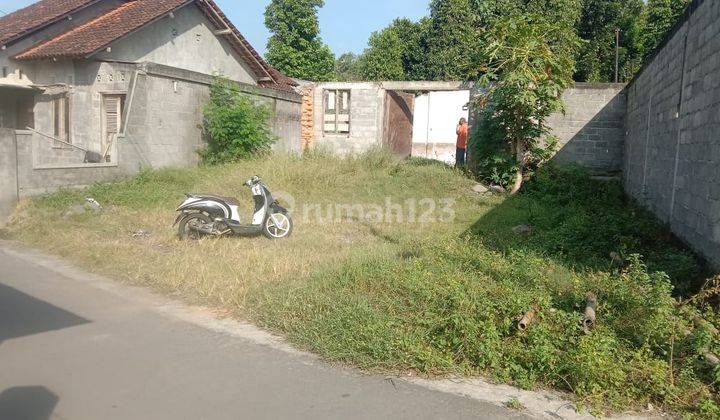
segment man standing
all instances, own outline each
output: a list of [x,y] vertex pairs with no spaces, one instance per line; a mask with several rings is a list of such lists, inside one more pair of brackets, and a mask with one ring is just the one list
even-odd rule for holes
[[464,167],[466,163],[466,159],[468,139],[468,124],[466,118],[461,118],[458,125],[456,130],[457,138],[456,163],[456,167]]

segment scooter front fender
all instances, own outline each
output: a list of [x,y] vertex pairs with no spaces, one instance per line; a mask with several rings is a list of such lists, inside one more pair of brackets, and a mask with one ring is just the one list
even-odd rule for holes
[[288,214],[289,213],[288,210],[276,203],[273,203],[270,207],[271,211],[273,214],[276,213]]
[[180,222],[187,214],[185,213],[181,213],[176,219],[173,225],[173,227],[177,226]]

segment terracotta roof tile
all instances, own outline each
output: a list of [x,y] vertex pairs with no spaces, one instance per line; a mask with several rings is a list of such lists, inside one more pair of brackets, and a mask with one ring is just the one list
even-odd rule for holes
[[71,13],[98,1],[99,0],[43,0],[9,14],[0,18],[0,44],[4,44],[9,41],[26,33],[32,32],[49,24]]
[[[160,18],[168,13],[194,1],[211,23],[219,29],[230,29],[232,34],[222,35],[249,65],[260,81],[259,85],[290,92],[294,92],[295,81],[284,75],[267,63],[249,43],[216,4],[213,0],[129,0],[116,8],[102,14],[84,24],[54,38],[45,41],[15,56],[19,60],[35,60],[59,58],[81,58],[88,57],[102,50],[117,40]],[[74,1],[53,0],[56,3],[69,3]],[[35,5],[42,3],[51,4],[52,0],[45,0]]]
[[87,57],[101,50],[113,42],[176,9],[188,3],[188,0],[134,0],[122,4],[116,8],[91,20],[80,26],[18,54],[15,58],[21,60],[82,57]]

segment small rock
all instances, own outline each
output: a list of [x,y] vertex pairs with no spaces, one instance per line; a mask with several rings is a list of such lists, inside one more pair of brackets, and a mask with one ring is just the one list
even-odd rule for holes
[[84,203],[71,206],[63,215],[63,219],[68,219],[73,217],[82,215],[86,214],[90,214],[94,216],[98,215],[102,212],[103,208],[95,199],[91,198],[86,198]]
[[483,185],[481,184],[477,184],[471,189],[475,192],[480,194],[484,194],[490,191],[489,190],[489,189]]
[[488,188],[493,192],[499,194],[506,194],[507,192],[507,190],[503,187],[499,185],[492,185]]
[[519,235],[526,236],[530,236],[533,232],[534,230],[532,226],[526,225],[520,225],[513,228],[513,232],[514,232]]
[[153,233],[148,231],[142,230],[137,230],[139,231],[135,231],[132,236],[135,238],[150,237],[152,234]]

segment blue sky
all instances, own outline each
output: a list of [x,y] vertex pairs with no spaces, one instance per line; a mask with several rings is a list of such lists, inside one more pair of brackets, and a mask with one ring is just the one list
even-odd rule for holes
[[[415,20],[427,14],[429,0],[326,0],[326,4],[320,13],[323,40],[338,54],[349,51],[360,53],[365,47],[369,36],[372,32],[385,27],[396,17],[407,17]],[[216,0],[221,7],[249,40],[255,48],[264,53],[267,40],[269,35],[264,25],[263,13],[270,0]],[[34,2],[34,0],[0,0],[0,10],[9,13]]]

